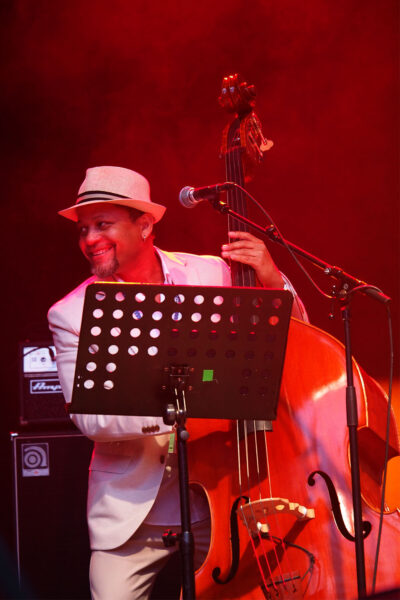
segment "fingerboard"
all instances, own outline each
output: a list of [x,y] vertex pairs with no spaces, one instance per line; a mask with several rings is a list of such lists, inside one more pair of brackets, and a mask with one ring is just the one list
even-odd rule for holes
[[[245,181],[242,160],[242,154],[243,150],[240,146],[240,140],[239,133],[240,119],[236,118],[232,123],[229,130],[227,142],[227,149],[225,156],[226,179],[238,184],[243,188]],[[255,287],[256,281],[254,269],[248,265],[234,261],[231,261],[232,284],[236,286]],[[237,188],[228,191],[227,198],[229,207],[237,213],[247,217],[247,204],[245,196],[242,191]],[[228,231],[247,231],[247,226],[236,218],[228,215]]]

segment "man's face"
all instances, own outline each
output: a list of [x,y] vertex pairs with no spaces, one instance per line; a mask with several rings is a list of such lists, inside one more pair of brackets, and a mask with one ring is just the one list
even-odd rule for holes
[[117,272],[121,275],[133,268],[143,247],[142,230],[139,218],[135,223],[131,220],[128,210],[121,206],[110,204],[96,204],[77,208],[78,218],[79,245],[84,255],[90,262],[93,274],[101,278],[109,277]]

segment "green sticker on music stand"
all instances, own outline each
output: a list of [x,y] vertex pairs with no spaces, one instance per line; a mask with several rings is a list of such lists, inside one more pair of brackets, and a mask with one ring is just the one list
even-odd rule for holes
[[208,381],[213,381],[214,379],[214,371],[210,369],[204,369],[203,371],[202,380],[203,382]]

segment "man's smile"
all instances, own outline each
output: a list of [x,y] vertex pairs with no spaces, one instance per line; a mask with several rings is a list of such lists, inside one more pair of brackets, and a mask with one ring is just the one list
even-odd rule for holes
[[93,259],[100,258],[107,254],[110,251],[114,249],[114,246],[110,246],[106,248],[103,248],[91,251],[88,252],[88,256],[89,256]]

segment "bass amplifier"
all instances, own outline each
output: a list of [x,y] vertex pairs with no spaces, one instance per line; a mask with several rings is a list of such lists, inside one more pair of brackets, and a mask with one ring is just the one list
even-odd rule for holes
[[51,341],[37,342],[28,342],[19,343],[19,362],[20,396],[19,424],[25,428],[35,424],[46,428],[52,425],[60,425],[73,428],[73,425],[67,413],[56,366],[56,350]]

